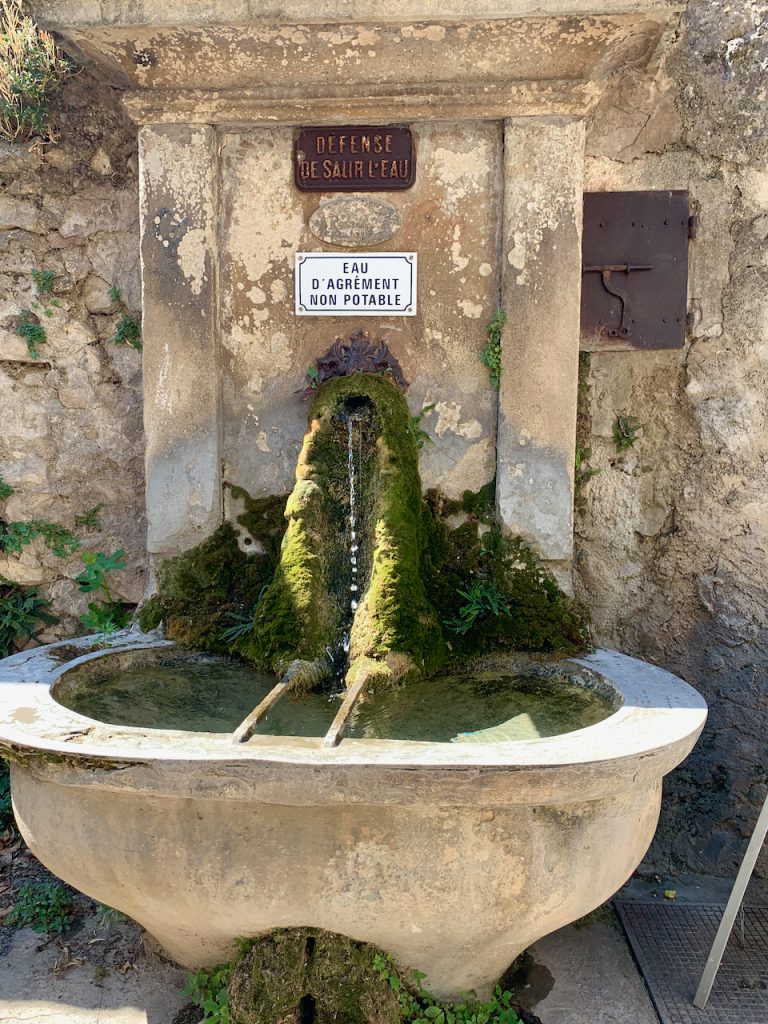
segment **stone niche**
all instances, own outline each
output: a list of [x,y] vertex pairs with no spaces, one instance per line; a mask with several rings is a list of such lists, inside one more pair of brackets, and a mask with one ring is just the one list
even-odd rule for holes
[[[164,557],[196,544],[237,509],[226,508],[227,482],[258,496],[288,491],[307,417],[299,392],[309,365],[335,339],[362,327],[385,340],[403,366],[412,412],[435,405],[424,424],[437,442],[422,451],[423,484],[456,496],[497,476],[497,509],[506,528],[525,537],[567,582],[572,549],[572,503],[579,336],[584,122],[613,71],[656,62],[684,4],[629,0],[463,0],[449,4],[421,0],[405,6],[392,0],[320,0],[313,4],[264,0],[111,3],[94,0],[40,0],[33,6],[40,22],[62,34],[70,50],[125,92],[125,103],[140,132],[147,498],[150,552]],[[345,194],[300,192],[293,183],[293,139],[300,126],[407,124],[415,141],[417,177],[409,191]],[[294,310],[294,262],[299,251],[343,251],[418,252],[418,315],[411,317],[296,317]],[[506,310],[500,391],[495,391],[480,360],[488,322],[499,305]]]

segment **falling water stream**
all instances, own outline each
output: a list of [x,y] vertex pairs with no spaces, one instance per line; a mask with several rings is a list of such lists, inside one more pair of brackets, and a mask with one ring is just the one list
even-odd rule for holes
[[[360,414],[351,413],[346,417],[347,435],[347,465],[349,510],[347,518],[347,538],[349,557],[349,604],[344,610],[339,657],[333,661],[339,666],[337,673],[342,677],[347,667],[352,623],[359,601],[359,532],[358,515],[359,491],[362,469],[362,418]],[[356,433],[359,442],[356,452],[355,439]]]

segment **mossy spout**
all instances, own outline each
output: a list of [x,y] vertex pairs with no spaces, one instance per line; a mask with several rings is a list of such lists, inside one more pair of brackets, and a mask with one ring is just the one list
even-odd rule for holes
[[[404,398],[384,375],[357,374],[328,381],[319,388],[310,408],[309,426],[297,464],[295,486],[286,507],[287,527],[275,576],[256,612],[253,632],[238,647],[245,657],[290,678],[295,689],[310,689],[331,672],[341,636],[348,630],[348,661],[354,677],[364,665],[366,673],[397,680],[435,670],[445,660],[445,646],[439,620],[427,597],[420,570],[426,534],[417,449],[410,413]],[[359,419],[359,491],[357,572],[351,585],[349,573],[349,493],[347,472],[346,425],[351,415]],[[350,602],[350,585],[357,588]]]

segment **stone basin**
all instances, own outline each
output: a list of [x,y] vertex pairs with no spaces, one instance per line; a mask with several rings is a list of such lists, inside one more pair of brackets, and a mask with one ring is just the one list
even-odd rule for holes
[[73,713],[52,699],[51,690],[72,669],[106,657],[127,665],[138,651],[174,648],[170,642],[145,634],[121,633],[102,641],[89,637],[24,652],[0,662],[0,752],[11,759],[12,802],[21,833],[38,859],[68,883],[134,918],[179,962],[192,968],[229,960],[236,937],[296,926],[314,926],[384,947],[404,967],[426,971],[428,988],[443,998],[473,991],[483,996],[517,955],[537,939],[587,913],[611,896],[637,867],[653,836],[659,815],[662,780],[691,750],[706,720],[706,703],[691,686],[660,668],[609,650],[570,660],[612,693],[619,709],[597,725],[545,739],[492,743],[458,743],[344,739],[335,747],[323,746],[321,739],[256,735],[246,744],[234,744],[230,735],[110,726]]

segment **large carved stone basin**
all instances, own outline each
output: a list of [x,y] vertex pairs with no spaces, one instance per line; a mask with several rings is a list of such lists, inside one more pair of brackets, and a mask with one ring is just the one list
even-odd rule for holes
[[130,659],[133,651],[167,644],[140,634],[123,634],[109,640],[109,649],[93,649],[93,637],[23,653],[0,662],[0,752],[11,758],[13,807],[23,836],[40,861],[67,882],[138,920],[176,960],[191,967],[228,960],[235,939],[278,927],[317,926],[389,949],[402,966],[427,971],[427,985],[443,998],[475,989],[481,995],[528,944],[593,909],[617,890],[641,860],[658,822],[662,778],[690,752],[704,724],[707,706],[695,690],[668,672],[614,652],[600,651],[576,660],[616,692],[620,709],[597,725],[548,739],[498,743],[448,743],[347,739],[331,749],[315,739],[260,736],[236,747],[229,735],[141,729],[107,725],[75,714],[53,700],[50,691],[66,672],[94,658]]

